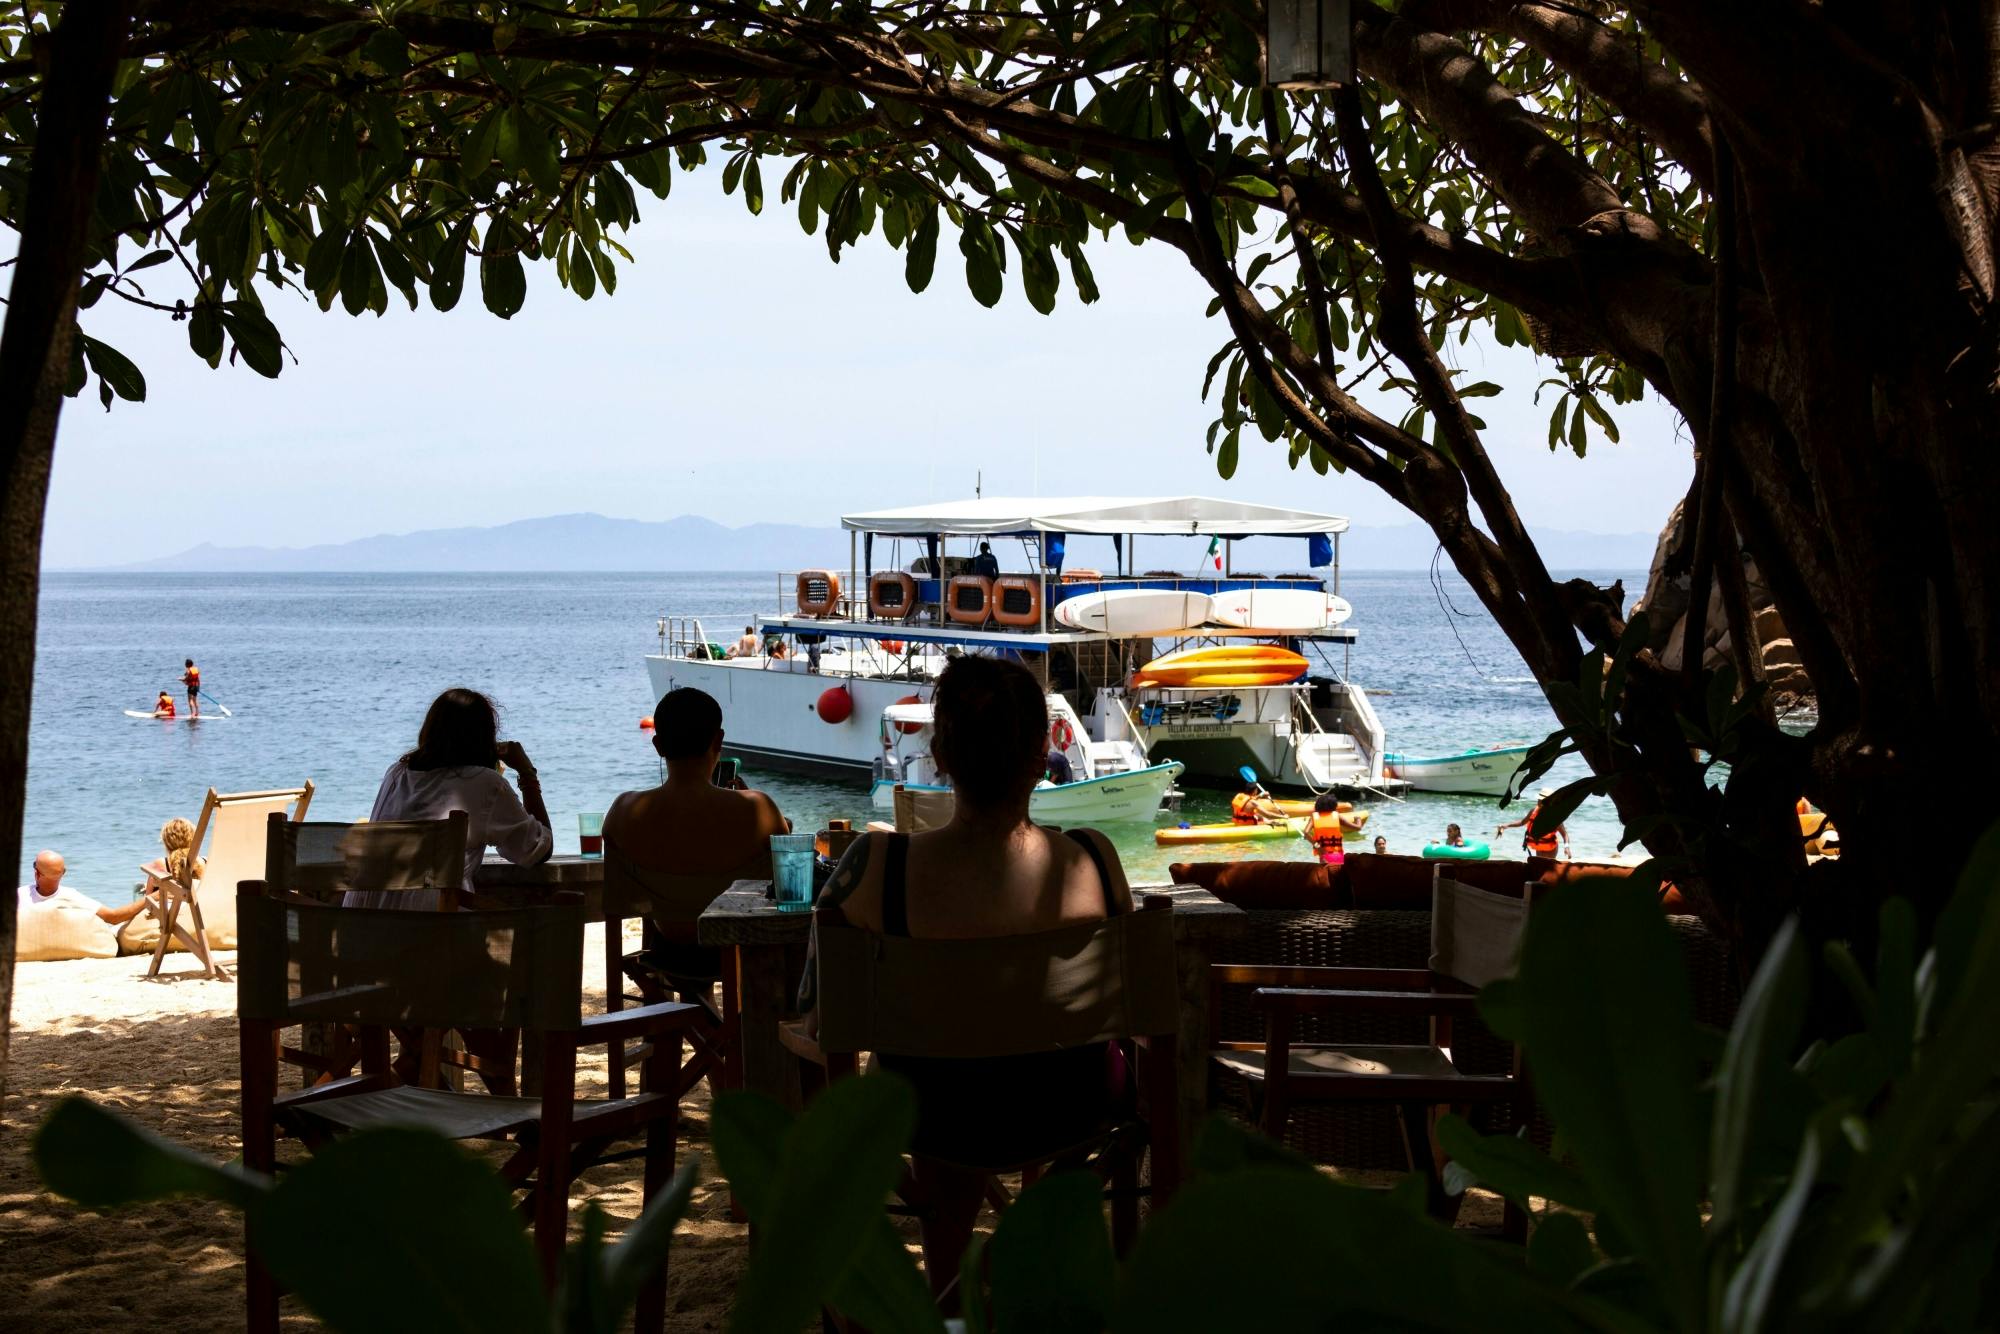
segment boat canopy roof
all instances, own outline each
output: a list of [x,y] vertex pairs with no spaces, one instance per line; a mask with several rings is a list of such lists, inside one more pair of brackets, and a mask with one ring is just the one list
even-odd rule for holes
[[843,528],[865,533],[906,536],[949,535],[1026,535],[1041,532],[1096,535],[1263,536],[1306,536],[1341,533],[1349,527],[1346,517],[1206,497],[1184,496],[1152,498],[1064,497],[986,498],[853,514],[842,517]]

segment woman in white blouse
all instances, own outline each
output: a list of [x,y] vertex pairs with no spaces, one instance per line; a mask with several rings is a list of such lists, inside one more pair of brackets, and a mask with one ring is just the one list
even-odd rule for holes
[[[544,861],[553,851],[553,835],[535,767],[518,741],[499,742],[496,707],[486,695],[464,687],[448,689],[432,703],[421,726],[417,746],[390,766],[381,783],[370,817],[374,821],[444,819],[453,810],[466,811],[469,821],[463,887],[469,889],[489,845],[512,863],[530,865]],[[435,910],[436,895],[421,891],[394,893],[349,892],[343,901],[349,907],[386,907]],[[514,771],[521,790],[518,797],[498,768],[503,763]]]

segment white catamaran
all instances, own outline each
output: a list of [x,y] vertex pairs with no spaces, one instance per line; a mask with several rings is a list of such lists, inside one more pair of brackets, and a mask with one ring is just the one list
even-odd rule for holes
[[[801,571],[789,580],[790,605],[750,618],[764,651],[730,658],[697,618],[666,614],[658,622],[659,651],[645,658],[654,692],[695,685],[719,699],[728,720],[725,750],[751,764],[852,777],[878,788],[934,780],[918,760],[930,685],[953,655],[981,652],[1017,658],[1038,675],[1051,698],[1051,746],[1069,757],[1075,782],[1037,790],[1036,815],[1054,820],[1059,805],[1075,819],[1150,818],[1181,768],[1189,779],[1233,785],[1245,765],[1271,788],[1365,795],[1398,792],[1407,785],[1384,771],[1384,732],[1363,691],[1335,669],[1327,648],[1353,643],[1349,605],[1339,597],[1338,540],[1348,521],[1337,516],[1199,497],[1152,499],[984,499],[849,515],[850,569]],[[1233,574],[1229,543],[1250,536],[1303,538],[1312,572],[1271,576]],[[1221,546],[1217,569],[1196,576],[1138,569],[1139,538],[1209,536]],[[1116,558],[1111,573],[1065,566],[1068,537],[1110,536]],[[980,541],[1019,551],[1018,572],[980,573],[968,551]],[[877,568],[877,542],[918,545],[914,559]]]

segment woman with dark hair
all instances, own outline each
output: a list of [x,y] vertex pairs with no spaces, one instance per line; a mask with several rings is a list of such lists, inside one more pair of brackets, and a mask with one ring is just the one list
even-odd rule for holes
[[[453,810],[466,811],[469,822],[463,887],[468,889],[489,845],[514,864],[534,864],[547,859],[553,848],[553,837],[536,769],[519,742],[498,740],[497,710],[488,696],[462,686],[444,691],[429,708],[420,729],[417,745],[394,763],[383,777],[370,817],[371,821],[444,819]],[[351,892],[344,899],[346,906],[436,909],[436,895],[421,891],[386,894]],[[513,770],[521,789],[518,798],[500,770],[502,764]]]
[[[1024,666],[1003,659],[965,656],[948,663],[934,690],[932,756],[951,781],[955,798],[952,819],[942,828],[912,835],[872,833],[850,845],[819,900],[817,911],[843,923],[885,935],[961,939],[1031,934],[1132,911],[1133,899],[1115,850],[1094,830],[1050,831],[1029,818],[1029,798],[1045,771],[1050,724],[1042,688]],[[984,1174],[955,1164],[982,1161],[1023,1161],[1076,1144],[1107,1124],[1129,1099],[1121,1051],[1098,1045],[1016,1057],[971,1059],[880,1058],[918,1088],[919,1121],[913,1148],[913,1188],[924,1198],[923,1238],[934,1287],[954,1277],[981,1204]],[[800,1008],[810,1011],[816,998],[816,977],[809,963]]]

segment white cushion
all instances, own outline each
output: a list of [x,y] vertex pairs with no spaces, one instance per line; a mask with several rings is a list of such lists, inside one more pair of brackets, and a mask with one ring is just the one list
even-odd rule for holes
[[19,912],[17,922],[16,959],[22,962],[49,961],[116,957],[119,944],[112,927],[98,918],[93,910],[76,904],[60,902]]

